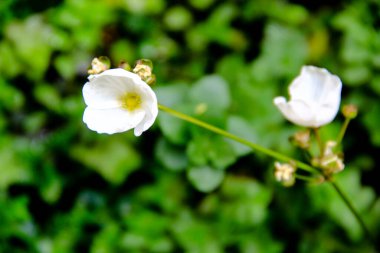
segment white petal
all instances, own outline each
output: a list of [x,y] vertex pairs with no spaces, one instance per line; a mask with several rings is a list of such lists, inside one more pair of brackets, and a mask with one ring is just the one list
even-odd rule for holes
[[111,108],[115,108],[120,106],[120,98],[122,91],[120,87],[118,87],[117,82],[109,82],[105,81],[101,82],[90,81],[92,82],[87,82],[84,86],[82,91],[85,103],[93,108],[104,109]]
[[332,121],[339,110],[342,84],[338,77],[330,73],[325,69],[312,66],[304,66],[301,71],[300,75],[293,80],[289,88],[290,100],[287,104],[285,98],[276,98],[275,103],[279,108],[286,118],[296,124],[309,127],[319,127]]
[[143,82],[139,76],[123,69],[117,68],[119,69],[110,69],[105,71],[100,74],[90,76],[89,81],[84,85],[83,90],[83,94],[85,102],[88,106],[101,109],[114,108],[120,106],[121,102],[120,99],[125,93],[130,92],[134,92],[140,86],[147,86],[150,88],[145,82]]
[[83,117],[83,121],[87,124],[88,128],[99,133],[105,133],[110,134],[122,132],[129,130],[137,126],[143,119],[146,114],[144,110],[135,110],[132,112],[130,112],[121,108],[105,109],[104,110],[87,107],[85,110]]
[[316,127],[317,122],[316,121],[313,112],[312,114],[313,108],[311,108],[306,104],[302,101],[298,100],[293,100],[287,103],[284,97],[276,97],[274,100],[274,104],[278,107],[286,119],[287,119],[293,123],[299,125],[307,127]]
[[332,91],[338,90],[336,91],[340,92],[341,87],[341,83],[340,79],[336,76],[331,74],[325,69],[312,66],[304,66],[301,71],[300,75],[294,79],[289,88],[289,92],[291,96],[291,99],[303,100],[306,101],[323,102],[323,99]]
[[105,71],[100,74],[89,76],[90,79],[90,77],[95,78],[97,78],[101,76],[108,76],[121,77],[125,77],[131,79],[135,81],[137,80],[141,80],[141,78],[136,74],[120,68],[113,68],[115,69],[110,69]]
[[329,123],[334,119],[339,109],[339,105],[334,107],[328,106],[322,106],[318,107],[318,113],[316,113],[316,117],[314,127],[318,127]]
[[135,134],[136,136],[140,136],[143,131],[145,131],[152,126],[158,114],[157,98],[155,94],[152,89],[148,86],[144,87],[144,86],[141,87],[141,91],[142,101],[143,99],[142,107],[146,113],[145,117],[144,117],[143,121],[140,122],[140,124],[136,126],[135,130]]

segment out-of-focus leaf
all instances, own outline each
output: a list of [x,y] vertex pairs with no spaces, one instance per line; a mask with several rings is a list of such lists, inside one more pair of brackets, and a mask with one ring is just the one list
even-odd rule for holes
[[31,181],[33,177],[33,171],[29,169],[27,164],[21,159],[15,150],[15,140],[7,138],[0,138],[0,159],[1,163],[0,172],[0,189],[2,190],[6,189],[11,185],[17,183],[27,183]]
[[223,252],[223,251],[219,242],[216,238],[217,238],[217,231],[213,231],[211,227],[204,223],[195,219],[188,211],[183,211],[178,214],[178,216],[172,225],[172,231],[179,244],[188,252],[210,252],[219,253]]
[[225,202],[221,204],[220,214],[221,216],[234,222],[239,225],[247,225],[252,226],[260,224],[264,221],[268,214],[267,209],[272,195],[270,190],[256,181],[241,177],[227,176],[221,188],[223,196],[232,201],[228,202]]
[[22,61],[27,64],[26,73],[32,78],[37,79],[42,77],[48,67],[52,51],[55,46],[57,33],[53,28],[44,22],[41,16],[35,15],[37,16],[32,16],[23,22],[13,22],[6,27],[5,33],[16,49],[16,55],[21,58]]
[[187,149],[187,153],[189,157],[191,162],[195,165],[204,165],[209,164],[218,169],[224,169],[233,163],[236,159],[236,155],[233,148],[230,143],[221,137],[217,136],[211,136],[207,134],[201,134],[193,137],[193,138],[189,143]]
[[197,189],[202,192],[210,192],[217,188],[221,183],[224,178],[224,171],[220,170],[217,170],[207,166],[204,166],[200,167],[192,167],[188,169],[188,173],[187,174],[188,178],[190,181],[195,187]]
[[1,41],[0,44],[0,54],[1,58],[0,65],[0,73],[5,76],[13,77],[20,73],[22,70],[22,65],[17,59],[16,53],[15,53],[10,44],[10,42],[6,41]]
[[171,30],[175,30],[176,31],[185,29],[192,24],[192,14],[185,8],[181,6],[175,6],[167,10],[167,11],[164,18],[165,25]]
[[34,95],[38,101],[48,108],[49,109],[56,112],[60,112],[61,110],[61,98],[59,92],[56,87],[54,87],[51,85],[46,84],[44,85],[41,84],[34,89]]
[[127,10],[133,13],[140,14],[156,14],[161,12],[165,9],[166,2],[162,0],[130,0],[125,2],[125,6]]
[[0,77],[0,91],[1,89],[0,95],[0,99],[1,103],[0,104],[0,108],[4,107],[9,110],[14,111],[19,110],[23,105],[25,101],[24,96],[22,93],[10,84]]
[[161,139],[157,144],[156,149],[155,147],[157,160],[161,162],[167,169],[175,171],[179,171],[184,169],[187,167],[188,161],[186,154],[183,150],[179,149],[166,141],[165,139]]
[[211,5],[216,1],[214,0],[188,0],[189,3],[195,8],[199,9],[203,10],[201,9],[206,9],[210,7],[210,5]]
[[194,105],[204,104],[206,114],[210,113],[212,115],[220,115],[224,111],[230,106],[231,100],[229,88],[227,83],[221,77],[216,75],[204,77],[194,84],[191,89],[189,94],[189,98]]
[[278,77],[288,76],[289,74],[294,75],[299,72],[300,67],[303,65],[307,56],[307,41],[303,34],[299,30],[276,23],[268,23],[265,29],[265,37],[262,44],[262,52],[258,59],[253,62],[252,67],[252,75],[255,80],[262,81],[268,81]]
[[[331,218],[344,228],[346,232],[353,240],[357,240],[360,238],[363,231],[355,218],[343,201],[333,189],[331,185],[328,184],[324,184],[317,187],[311,187],[307,190],[311,193],[311,199],[316,208],[320,209],[328,213]],[[375,197],[373,190],[369,188],[360,186],[360,176],[357,170],[349,167],[346,167],[344,172],[339,174],[336,182],[342,190],[350,199],[354,206],[359,212],[361,216],[365,215],[366,210],[370,207]]]
[[72,148],[70,151],[71,156],[84,164],[98,173],[111,183],[116,184],[121,184],[128,176],[131,173],[139,167],[141,163],[141,157],[135,150],[133,147],[123,140],[109,137],[109,138],[104,140],[100,143],[90,146],[82,145],[78,145]]

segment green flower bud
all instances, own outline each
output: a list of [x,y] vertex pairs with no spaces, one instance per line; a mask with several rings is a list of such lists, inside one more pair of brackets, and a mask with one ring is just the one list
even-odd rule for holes
[[346,105],[344,105],[342,109],[342,114],[343,112],[344,117],[351,119],[352,119],[356,118],[358,113],[358,109],[356,105],[350,104]]
[[120,63],[119,63],[118,67],[128,71],[131,72],[132,69],[128,62],[124,61],[120,61]]

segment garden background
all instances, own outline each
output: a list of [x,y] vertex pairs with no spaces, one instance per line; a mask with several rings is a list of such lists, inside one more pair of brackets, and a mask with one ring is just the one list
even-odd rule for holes
[[[324,67],[341,78],[343,83],[342,104],[353,103],[359,107],[359,115],[350,125],[343,142],[346,168],[335,178],[366,222],[376,242],[380,235],[380,187],[378,173],[380,142],[380,2],[376,0],[351,1],[261,0],[166,0],[0,0],[0,252],[40,252],[44,253],[87,252],[198,252],[202,253],[235,252],[364,252],[375,252],[373,244],[363,233],[357,221],[329,184],[307,185],[301,181],[288,189],[275,181],[273,174],[273,159],[160,112],[155,125],[140,137],[135,137],[132,132],[112,135],[100,135],[88,129],[81,119],[85,106],[82,96],[82,90],[92,58],[102,55],[109,56],[115,66],[123,59],[132,64],[138,59],[147,58],[153,61],[157,82],[154,87],[159,103],[194,116],[264,146],[298,158],[300,154],[287,139],[301,128],[288,123],[272,103],[274,97],[287,94],[287,86],[305,64]],[[334,122],[321,130],[324,140],[336,138],[344,118],[339,114]]]

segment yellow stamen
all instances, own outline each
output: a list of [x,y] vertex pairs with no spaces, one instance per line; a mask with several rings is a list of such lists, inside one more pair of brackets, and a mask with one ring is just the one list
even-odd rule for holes
[[122,107],[127,110],[132,111],[139,108],[141,104],[141,98],[138,94],[134,93],[126,93],[121,99],[122,103]]

